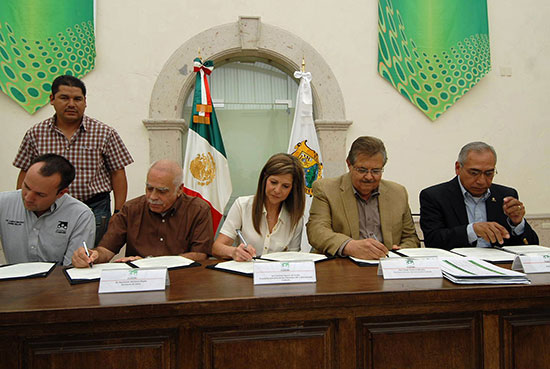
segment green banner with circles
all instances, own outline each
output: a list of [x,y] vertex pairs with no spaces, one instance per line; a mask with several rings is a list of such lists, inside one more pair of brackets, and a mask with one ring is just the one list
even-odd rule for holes
[[457,101],[491,70],[487,7],[487,0],[379,0],[378,5],[379,55],[378,70],[380,75],[386,79],[406,98],[432,120],[436,119]]
[[67,74],[81,77],[93,69],[96,55],[94,29],[94,0],[0,0],[0,90],[6,94],[31,114],[48,103],[51,90],[51,83],[58,75]]

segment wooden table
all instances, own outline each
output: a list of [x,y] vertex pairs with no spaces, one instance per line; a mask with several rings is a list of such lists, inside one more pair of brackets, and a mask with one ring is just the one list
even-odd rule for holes
[[385,280],[376,275],[376,267],[360,267],[346,259],[336,259],[317,264],[317,284],[254,286],[251,278],[207,269],[203,266],[170,272],[171,284],[166,291],[99,295],[97,282],[71,286],[59,267],[46,278],[40,278],[0,282],[0,368],[271,368],[473,368],[550,368],[550,274],[531,274],[532,285],[495,286],[457,286],[443,279]]

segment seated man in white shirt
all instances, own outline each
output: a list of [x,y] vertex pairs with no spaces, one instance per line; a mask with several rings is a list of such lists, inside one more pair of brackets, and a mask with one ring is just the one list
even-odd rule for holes
[[58,264],[69,265],[74,251],[85,241],[90,245],[94,245],[95,231],[95,220],[92,212],[86,205],[67,194],[68,188],[75,176],[74,166],[66,159],[56,154],[44,154],[34,159],[28,171],[24,177],[21,190],[0,193],[0,235],[7,263],[16,263],[42,261],[58,262]]

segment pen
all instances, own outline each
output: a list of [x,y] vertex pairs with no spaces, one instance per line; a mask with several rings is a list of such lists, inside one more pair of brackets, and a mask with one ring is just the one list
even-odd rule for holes
[[[368,234],[368,238],[371,238],[379,242],[380,242],[376,235],[376,234],[372,233],[374,232],[369,232]],[[388,254],[387,254],[383,257],[388,258],[389,258],[389,253],[388,251]]]
[[[83,245],[87,256],[90,257],[90,254],[85,241],[83,241]],[[93,264],[91,261],[89,264],[90,268],[94,267],[93,266]]]
[[240,229],[236,229],[237,236],[238,236],[242,244],[243,243],[245,245],[244,248],[247,249],[247,246],[248,244],[243,235]]

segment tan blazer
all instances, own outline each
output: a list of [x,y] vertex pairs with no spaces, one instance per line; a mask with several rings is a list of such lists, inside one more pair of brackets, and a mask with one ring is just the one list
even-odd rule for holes
[[[307,233],[310,245],[321,253],[335,255],[342,244],[349,239],[360,239],[359,230],[359,218],[357,205],[352,185],[350,172],[336,178],[322,179],[315,182],[313,186],[313,199],[310,211],[309,220],[307,224]],[[414,226],[408,201],[408,194],[404,187],[394,182],[381,180],[379,187],[380,194],[378,198],[381,228],[384,245],[390,250],[394,244],[403,247],[419,247],[419,240]]]

